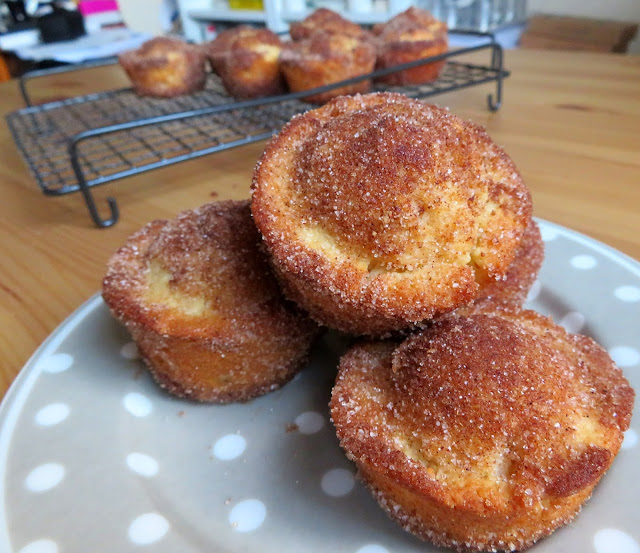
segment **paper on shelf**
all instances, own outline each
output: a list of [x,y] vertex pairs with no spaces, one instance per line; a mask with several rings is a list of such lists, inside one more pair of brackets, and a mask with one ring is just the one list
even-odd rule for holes
[[22,59],[38,61],[47,60],[52,60],[69,63],[76,63],[113,56],[123,51],[137,48],[144,42],[153,37],[149,34],[137,32],[124,28],[106,30],[89,35],[84,36],[74,40],[39,45],[16,49],[15,54]]

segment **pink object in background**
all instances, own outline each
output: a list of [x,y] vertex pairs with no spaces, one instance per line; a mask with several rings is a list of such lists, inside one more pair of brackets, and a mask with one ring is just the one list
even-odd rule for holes
[[78,3],[79,10],[83,16],[110,11],[118,11],[119,8],[116,0],[83,0]]
[[119,6],[116,0],[81,0],[78,4],[78,8],[84,19],[85,28],[88,34],[92,34],[103,30],[109,28],[124,26],[121,14],[119,10]]

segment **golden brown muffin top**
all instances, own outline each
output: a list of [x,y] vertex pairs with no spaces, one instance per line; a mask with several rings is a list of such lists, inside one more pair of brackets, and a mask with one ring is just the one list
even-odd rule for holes
[[434,18],[429,12],[413,6],[395,16],[385,23],[377,24],[372,29],[373,34],[377,36],[386,42],[397,40],[416,40],[418,35],[422,36],[421,40],[431,40],[445,36],[447,31],[447,27],[445,23]]
[[268,29],[262,28],[255,28],[245,25],[241,25],[236,27],[222,31],[214,40],[208,43],[205,47],[207,53],[210,57],[230,53],[238,49],[250,51],[258,53],[264,52],[268,52],[273,48],[279,50],[282,46],[282,42],[279,36]]
[[358,346],[344,357],[332,403],[332,412],[342,443],[353,458],[386,473],[391,473],[402,485],[447,501],[452,506],[478,512],[519,510],[574,493],[598,480],[616,455],[631,417],[635,392],[604,350],[590,338],[569,334],[549,319],[529,310],[496,315],[446,316],[397,347],[390,342]]
[[403,46],[408,47],[411,45],[418,46],[423,48],[427,45],[439,45],[445,50],[448,44],[448,38],[446,34],[435,34],[431,31],[427,29],[417,28],[401,29],[396,33],[384,34],[384,41],[378,47],[384,51],[390,48],[399,48]]
[[[349,300],[378,304],[389,310],[416,309],[417,321],[448,310],[475,297],[478,285],[504,277],[532,213],[529,193],[512,162],[481,128],[458,118],[447,111],[397,94],[380,93],[336,99],[324,106],[293,119],[268,146],[254,173],[252,210],[256,222],[271,253],[293,273],[307,274],[321,286],[335,288]],[[424,304],[439,304],[425,317]]]
[[150,68],[163,66],[171,62],[186,58],[194,61],[194,63],[204,63],[205,59],[204,50],[200,47],[175,38],[165,37],[157,37],[143,43],[138,49],[123,52],[117,57],[123,65]]
[[492,282],[484,288],[480,290],[472,308],[520,308],[526,300],[530,289],[535,281],[544,261],[544,244],[538,226],[532,218],[523,235],[514,259],[509,267],[504,279]]
[[370,36],[368,32],[358,25],[344,18],[336,12],[326,8],[319,8],[303,20],[299,22],[290,23],[290,35],[293,40],[296,41],[308,38],[316,32],[321,31],[364,39]]
[[274,325],[286,320],[290,325],[291,305],[285,304],[260,246],[260,237],[252,221],[248,201],[237,202],[227,201],[207,204],[195,210],[185,211],[172,220],[152,222],[131,237],[110,261],[103,285],[103,297],[116,315],[124,321],[146,325],[157,332],[191,336],[217,335],[222,328],[232,336],[234,332],[251,332],[251,327],[266,318]]
[[281,63],[289,63],[294,64],[312,62],[322,63],[332,59],[344,64],[359,64],[371,66],[371,62],[375,59],[375,47],[370,43],[352,36],[335,34],[319,30],[308,38],[294,42],[286,43],[281,53],[280,58]]

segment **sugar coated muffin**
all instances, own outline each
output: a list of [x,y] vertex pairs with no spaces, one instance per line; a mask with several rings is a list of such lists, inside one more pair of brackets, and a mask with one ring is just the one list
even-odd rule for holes
[[243,401],[276,389],[293,377],[305,362],[318,327],[282,297],[259,245],[260,237],[252,222],[248,201],[238,202],[212,202],[196,210],[183,212],[173,219],[154,221],[132,236],[110,260],[103,284],[103,297],[113,314],[126,325],[156,381],[171,394],[196,400],[216,402]]
[[337,13],[327,8],[318,8],[311,14],[301,21],[291,23],[290,28],[290,36],[295,41],[306,39],[317,32],[321,31],[353,37],[361,39],[366,39],[370,37],[370,33],[358,25],[346,19]]
[[415,325],[472,301],[481,289],[505,276],[531,217],[531,197],[512,161],[479,126],[463,121],[446,110],[395,94],[383,93],[334,99],[326,105],[296,117],[268,145],[254,172],[252,211],[285,292],[325,325],[350,333],[380,336]]
[[223,54],[229,51],[233,42],[239,38],[255,36],[258,29],[247,25],[239,25],[222,31],[217,34],[214,39],[204,44],[203,49],[214,73],[219,73],[219,64],[225,61]]
[[165,37],[157,37],[146,42],[138,49],[125,52],[118,56],[119,63],[126,72],[136,93],[142,96],[164,97],[168,98],[195,92],[203,89],[206,81],[205,54],[201,47],[189,44],[181,40]]
[[[350,36],[317,31],[309,38],[288,44],[283,50],[280,57],[280,67],[290,90],[294,92],[300,92],[373,72],[376,60],[376,50],[372,43]],[[303,100],[313,103],[322,103],[341,95],[368,91],[372,83],[369,79],[360,82],[304,97]]]
[[283,93],[285,89],[279,65],[279,58],[283,44],[278,36],[268,29],[239,26],[222,32],[217,38],[206,46],[207,56],[213,69],[220,77],[223,85],[229,94],[237,98],[251,98],[264,97]]
[[474,302],[473,309],[487,309],[497,308],[516,309],[522,307],[526,300],[529,292],[538,275],[544,259],[544,244],[537,224],[532,218],[523,235],[519,246],[516,252],[515,257],[503,279],[492,282],[480,290]]
[[410,28],[421,28],[429,31],[435,35],[446,33],[447,29],[446,23],[440,21],[426,10],[411,6],[406,10],[396,15],[384,23],[380,23],[373,26],[372,31],[374,36],[382,37],[392,35],[396,35]]
[[[385,69],[398,65],[442,54],[448,51],[448,41],[446,24],[434,18],[427,12],[418,8],[412,7],[383,24],[374,26],[378,46],[377,69]],[[446,63],[446,59],[419,65],[413,68],[395,72],[378,78],[379,81],[389,85],[403,85],[428,83],[437,79]]]
[[510,551],[524,549],[574,518],[616,456],[630,422],[635,392],[603,348],[588,337],[569,334],[549,319],[531,311],[505,312],[498,314],[447,315],[399,345],[390,341],[356,345],[343,356],[331,401],[331,412],[340,442],[348,457],[356,463],[361,478],[390,517],[408,531],[437,545],[464,551]]

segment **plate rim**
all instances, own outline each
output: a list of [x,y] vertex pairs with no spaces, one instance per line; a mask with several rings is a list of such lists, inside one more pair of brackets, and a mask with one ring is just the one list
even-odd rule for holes
[[620,264],[640,278],[640,261],[621,251],[597,239],[591,237],[585,234],[557,223],[537,217],[533,217],[537,223],[550,226],[560,233],[587,247],[591,247],[606,257]]
[[19,407],[29,394],[42,370],[36,370],[38,362],[50,351],[55,350],[66,337],[77,328],[87,315],[103,304],[101,293],[97,292],[64,318],[36,349],[23,366],[7,390],[0,404],[0,552],[14,553],[9,537],[9,531],[7,518],[5,481],[7,476],[7,461],[10,443],[21,411]]

